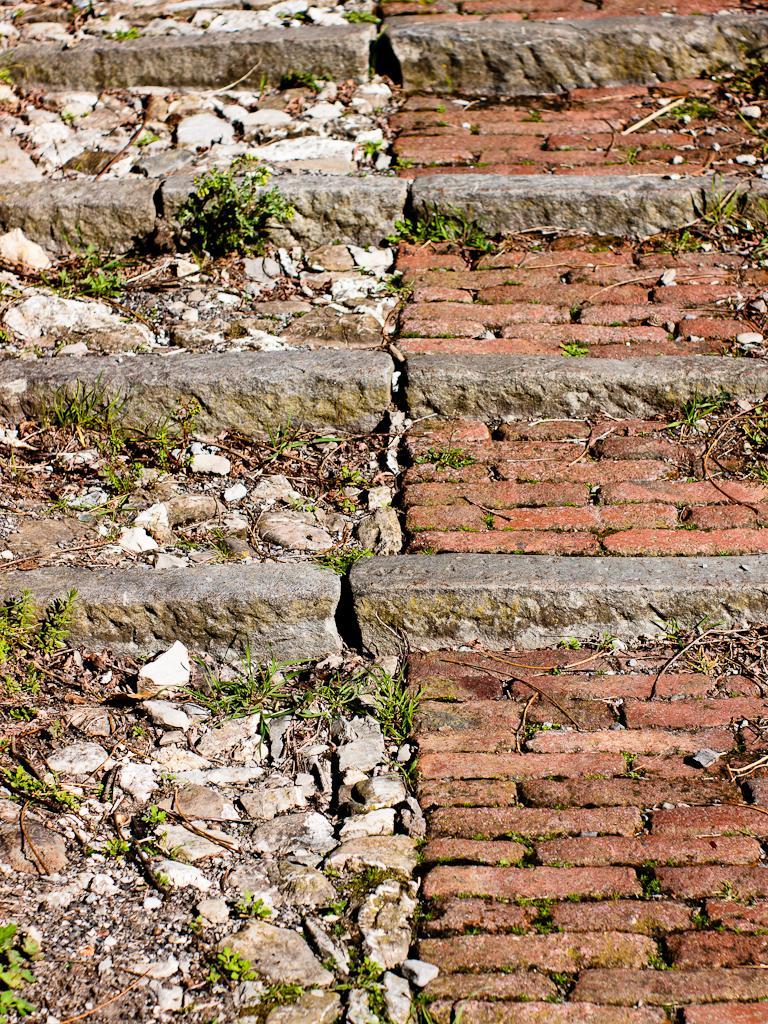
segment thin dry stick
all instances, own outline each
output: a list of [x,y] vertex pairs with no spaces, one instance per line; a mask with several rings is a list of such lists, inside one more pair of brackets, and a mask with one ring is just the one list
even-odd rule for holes
[[527,717],[529,709],[535,701],[539,699],[539,694],[534,692],[525,704],[518,728],[515,733],[515,748],[517,753],[522,753],[522,737],[524,736],[527,723]]
[[683,655],[696,646],[707,636],[717,631],[717,627],[713,627],[700,634],[669,658],[660,669],[655,678],[650,693],[650,699],[655,697],[657,687],[662,675],[670,669]]
[[634,132],[657,119],[659,117],[667,113],[685,101],[688,97],[682,96],[674,99],[668,103],[622,131],[622,137]]
[[151,968],[148,968],[145,972],[131,981],[128,985],[118,992],[89,1009],[79,1014],[61,1021],[61,1024],[74,1024],[79,1021],[91,1016],[95,1013],[114,1003],[140,984],[148,975]]
[[19,824],[24,842],[28,847],[42,874],[50,874],[49,869],[44,859],[37,849],[34,843],[28,833],[25,824],[25,818],[29,802],[27,801],[22,805],[19,817]]
[[735,497],[713,478],[709,469],[709,461],[717,443],[727,427],[738,419],[748,415],[755,411],[755,406],[747,410],[743,410],[730,416],[718,429],[703,456],[702,462],[703,472],[706,480],[710,483],[721,493],[734,503],[748,508],[754,512],[759,519],[761,515],[760,511],[755,505]]
[[[549,694],[542,690],[527,679],[507,672],[496,671],[506,679],[518,682],[530,688],[537,695],[550,703],[566,717],[573,725],[577,731],[581,731],[581,726],[565,708]],[[466,663],[455,661],[451,661],[451,659],[441,658],[440,660],[447,663],[459,664],[466,668]],[[525,668],[539,667],[537,666],[521,666]]]

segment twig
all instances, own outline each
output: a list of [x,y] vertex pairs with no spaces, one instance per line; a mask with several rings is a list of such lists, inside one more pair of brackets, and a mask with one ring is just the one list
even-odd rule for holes
[[539,693],[533,693],[526,703],[524,707],[518,727],[515,734],[515,748],[517,753],[522,753],[522,737],[524,737],[527,723],[527,717],[529,709],[539,697]]
[[689,97],[685,96],[681,96],[674,99],[662,107],[659,108],[639,121],[633,124],[621,132],[622,137],[628,135],[636,131],[655,120],[659,117],[667,113],[685,101]]
[[25,816],[29,805],[29,801],[25,801],[20,809],[19,822],[20,829],[24,843],[28,846],[42,874],[50,874],[49,869],[44,859],[37,849],[34,843],[28,833],[25,824]]
[[60,1024],[74,1024],[79,1021],[91,1016],[102,1009],[114,1003],[140,984],[150,974],[151,967],[139,976],[135,978],[126,986],[118,992],[87,1010],[79,1014],[61,1021]]

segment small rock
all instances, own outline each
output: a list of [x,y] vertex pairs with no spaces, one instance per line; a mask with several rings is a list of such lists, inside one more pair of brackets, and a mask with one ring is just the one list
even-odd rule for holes
[[154,568],[159,571],[178,568],[185,568],[188,564],[187,559],[181,556],[163,552],[158,552],[155,557],[154,564]]
[[47,765],[54,773],[70,777],[76,777],[88,775],[111,763],[108,753],[103,747],[95,743],[77,742],[63,748],[48,756]]
[[152,793],[159,787],[154,770],[150,765],[132,762],[128,762],[121,767],[117,781],[119,788],[129,795],[140,805],[147,803]]
[[407,957],[411,942],[411,918],[417,902],[400,882],[390,879],[380,885],[366,897],[357,915],[357,923],[363,936],[363,947],[369,957],[384,968],[391,968],[400,965]]
[[704,769],[712,765],[723,756],[722,752],[718,752],[708,748],[703,748],[690,757],[689,763],[697,767]]
[[188,685],[191,673],[188,650],[180,641],[176,641],[169,649],[152,661],[142,667],[139,672],[138,680],[139,690],[143,692],[149,690],[154,694],[180,688]]
[[237,483],[224,490],[223,496],[225,501],[229,504],[236,504],[245,498],[248,493],[247,488],[241,483]]
[[347,1024],[377,1024],[378,1018],[371,1009],[368,994],[365,990],[359,989],[354,989],[349,992],[347,1007],[346,1020]]
[[195,473],[201,473],[225,476],[229,474],[231,470],[231,463],[229,459],[223,456],[203,451],[192,454],[190,465],[191,471]]
[[210,898],[199,901],[197,905],[197,913],[206,921],[214,925],[227,923],[230,917],[228,905],[225,900],[216,898]]
[[392,1024],[408,1024],[411,1019],[411,999],[410,986],[406,980],[387,970],[383,977],[383,991],[388,1014]]
[[248,816],[259,821],[270,821],[280,814],[293,811],[306,805],[306,799],[302,789],[297,786],[284,786],[265,789],[244,795],[239,799]]
[[252,842],[255,850],[275,856],[286,856],[295,862],[314,867],[320,859],[337,845],[333,835],[333,826],[327,818],[318,812],[311,811],[284,815],[258,827],[252,834]]
[[27,812],[24,821],[25,838],[18,821],[0,823],[0,861],[6,870],[28,874],[57,874],[66,868],[68,861],[65,838],[57,832],[53,831],[36,815]]
[[144,528],[155,540],[161,543],[166,543],[172,538],[167,505],[163,503],[156,503],[138,514],[134,520],[134,527]]
[[405,800],[407,796],[406,788],[400,776],[392,774],[387,774],[365,779],[354,787],[352,798],[361,803],[366,810],[372,811],[377,809],[394,807]]
[[418,988],[423,988],[438,976],[439,972],[439,968],[434,965],[418,959],[408,959],[403,962],[401,969],[404,976]]
[[253,969],[259,974],[276,983],[297,983],[303,986],[327,987],[334,981],[333,975],[323,967],[315,957],[304,939],[296,932],[260,921],[251,921],[238,931],[223,938],[218,945],[219,949],[230,948],[251,962]]
[[190,783],[175,791],[172,798],[163,801],[161,805],[165,808],[174,810],[188,820],[207,821],[238,821],[239,817],[232,801],[228,800],[217,789],[194,783]]
[[165,728],[186,730],[191,726],[191,721],[184,711],[171,702],[160,700],[151,700],[144,702],[144,707],[153,722]]
[[196,749],[198,753],[207,758],[218,759],[226,758],[239,764],[258,764],[266,757],[268,752],[262,737],[262,715],[257,714],[235,719],[230,719],[220,726],[205,733],[198,742]]
[[760,107],[756,105],[746,105],[739,110],[742,116],[753,119],[759,119],[762,115],[762,111]]
[[259,520],[257,526],[259,535],[268,543],[274,544],[290,550],[316,552],[328,550],[333,544],[333,539],[327,531],[316,525],[311,514],[287,512],[271,512],[263,515]]
[[183,119],[179,124],[177,130],[177,145],[181,147],[198,148],[207,148],[216,143],[228,145],[234,141],[234,129],[229,122],[210,113],[199,113]]
[[383,870],[396,871],[407,877],[412,876],[417,864],[416,845],[412,838],[400,835],[395,836],[365,837],[348,841],[339,846],[325,858],[329,867],[344,871],[360,872],[367,867],[377,867]]
[[119,547],[125,552],[135,554],[139,554],[151,551],[157,550],[158,546],[157,542],[141,527],[122,527],[120,533],[118,543]]
[[736,337],[737,344],[746,347],[750,347],[762,345],[764,338],[763,334],[756,332],[741,332]]
[[44,270],[50,267],[51,261],[44,249],[38,244],[27,238],[21,229],[16,228],[0,236],[0,257],[9,262],[34,270]]
[[341,1012],[341,1001],[339,995],[333,992],[311,991],[302,994],[297,1003],[276,1007],[270,1012],[266,1020],[266,1024],[334,1024],[339,1020]]
[[336,891],[333,885],[323,872],[311,867],[290,865],[288,869],[283,873],[283,880],[292,902],[300,907],[316,908],[326,906],[336,898]]
[[395,509],[390,506],[376,509],[372,514],[363,518],[358,525],[356,531],[357,538],[362,547],[381,555],[388,555],[399,554],[402,549],[403,541],[399,518]]
[[170,885],[175,888],[194,888],[205,893],[211,888],[211,882],[200,870],[192,865],[173,860],[163,860],[156,867],[156,874],[165,877]]
[[[192,864],[200,860],[223,856],[229,852],[227,848],[180,825],[168,825],[163,827],[159,842],[160,847],[175,859],[184,863]],[[223,833],[206,829],[217,838],[227,842],[228,837]]]
[[340,837],[342,841],[349,840],[365,836],[392,835],[394,831],[395,817],[395,811],[391,808],[376,809],[367,813],[354,815],[346,819],[340,830]]
[[303,496],[293,488],[287,477],[281,474],[261,477],[251,492],[251,497],[257,501],[269,501],[282,500],[287,502],[303,500]]
[[339,771],[343,774],[350,769],[356,769],[361,772],[369,771],[385,760],[385,743],[381,728],[374,719],[357,717],[345,724],[350,736],[350,742],[343,743],[338,747],[337,754]]

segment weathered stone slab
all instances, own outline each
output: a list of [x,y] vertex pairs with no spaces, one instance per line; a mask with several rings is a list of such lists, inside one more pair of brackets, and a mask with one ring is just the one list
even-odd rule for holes
[[537,229],[573,230],[593,234],[624,235],[640,238],[693,223],[705,208],[707,199],[716,190],[723,193],[736,186],[747,195],[768,196],[768,182],[756,182],[750,188],[741,182],[710,178],[684,178],[673,180],[657,175],[632,176],[544,175],[505,176],[499,175],[446,174],[419,177],[412,186],[412,206],[416,215],[422,215],[433,207],[455,210],[478,222],[489,235]]
[[144,657],[157,653],[179,640],[193,650],[205,650],[230,661],[240,657],[248,644],[255,661],[272,656],[285,659],[318,659],[340,650],[341,644],[334,618],[340,592],[340,579],[330,572],[306,565],[265,563],[249,565],[221,565],[159,571],[140,566],[92,570],[85,567],[59,567],[3,574],[0,578],[0,601],[29,590],[40,604],[61,596],[74,587],[77,591],[71,637],[74,642]]
[[154,232],[157,218],[155,204],[156,182],[137,176],[124,178],[101,180],[95,185],[90,180],[50,181],[0,184],[0,230],[7,231],[19,227],[26,236],[50,250],[81,249],[90,243],[104,251],[117,253],[126,252],[139,243],[149,240]]
[[93,90],[167,84],[176,87],[220,88],[242,80],[246,83],[243,87],[256,86],[265,79],[268,84],[278,85],[282,76],[293,72],[306,73],[338,81],[368,75],[370,43],[374,37],[373,25],[356,25],[291,29],[270,29],[248,32],[211,32],[187,35],[146,37],[118,42],[102,40],[82,43],[66,48],[58,44],[24,44],[3,54],[3,64],[13,68],[14,81],[27,85],[48,85]]
[[[367,246],[380,244],[395,231],[395,222],[403,217],[409,190],[409,182],[405,179],[373,176],[358,178],[335,175],[305,176],[282,175],[271,178],[270,187],[276,186],[295,208],[295,217],[285,225],[275,224],[269,233],[275,244],[313,246],[334,242]],[[161,187],[163,217],[172,225],[182,204],[194,189],[194,175],[178,175],[167,179]]]
[[0,414],[16,419],[23,415],[41,416],[49,406],[54,393],[63,388],[71,392],[79,385],[104,387],[106,393],[123,397],[122,419],[128,425],[149,425],[175,412],[182,405],[194,399],[201,409],[195,424],[205,433],[231,429],[245,434],[262,433],[287,424],[320,430],[337,429],[363,433],[378,426],[389,408],[393,365],[389,356],[383,352],[293,351],[286,352],[250,353],[143,355],[138,358],[88,357],[75,361],[61,358],[35,361],[0,360]]
[[646,417],[673,412],[695,395],[714,395],[724,391],[736,398],[761,399],[768,391],[768,366],[758,360],[730,359],[713,356],[666,356],[619,359],[596,358],[570,359],[558,356],[456,355],[417,355],[409,357],[406,390],[411,416],[435,414],[448,417],[470,417],[488,421],[517,419],[530,416],[578,418],[600,413],[621,417]]
[[660,634],[659,622],[671,618],[690,624],[705,618],[722,623],[725,627],[765,621],[768,610],[768,557],[673,558],[626,558],[459,554],[434,556],[400,556],[360,560],[352,570],[351,579],[355,611],[365,647],[378,655],[399,653],[404,639],[413,650],[432,650],[477,641],[490,648],[548,646],[569,635],[584,639],[606,632],[624,639]]
[[747,53],[768,43],[768,17],[761,15],[720,15],[681,17],[621,17],[564,21],[481,21],[468,18],[457,22],[441,22],[436,18],[423,19],[395,18],[387,22],[386,35],[401,69],[405,90],[470,95],[529,95],[560,92],[579,87],[609,86],[627,83],[651,83],[707,75],[722,66],[739,66]]

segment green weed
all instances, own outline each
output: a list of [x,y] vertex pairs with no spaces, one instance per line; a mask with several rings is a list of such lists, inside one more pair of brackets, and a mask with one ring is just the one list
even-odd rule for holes
[[185,241],[196,255],[223,256],[232,252],[245,253],[263,251],[266,242],[265,233],[270,219],[284,224],[293,218],[295,210],[276,187],[266,188],[270,175],[269,169],[255,161],[242,158],[233,163],[227,171],[214,168],[195,179],[196,191],[186,199],[177,218]]
[[235,983],[256,979],[257,975],[253,969],[249,960],[230,947],[225,947],[217,952],[207,975],[209,983],[216,983],[223,980]]
[[362,558],[374,556],[372,549],[362,548],[352,545],[347,546],[317,555],[314,560],[320,566],[331,570],[339,576],[346,576],[354,564]]
[[55,276],[43,275],[43,282],[60,295],[66,298],[82,296],[103,299],[119,299],[125,289],[124,258],[101,253],[95,245],[89,245],[85,250],[71,259],[63,266],[59,268]]
[[18,765],[14,769],[8,768],[3,770],[2,775],[3,784],[17,797],[31,803],[37,803],[55,810],[76,810],[80,803],[73,794],[53,784],[41,781],[29,773],[22,766]]
[[589,352],[589,347],[586,345],[576,341],[570,341],[568,342],[561,343],[560,348],[561,353],[566,357],[579,358],[588,356]]
[[282,76],[279,87],[282,90],[293,88],[308,88],[316,93],[321,90],[321,86],[315,76],[309,72],[291,71]]
[[31,963],[40,956],[39,944],[29,936],[19,941],[18,934],[18,926],[14,923],[0,924],[0,1024],[5,1024],[11,1014],[15,1017],[23,1017],[35,1012],[36,1007],[23,998],[21,991],[24,986],[35,982],[35,978],[31,970]]
[[441,210],[433,205],[423,216],[397,221],[395,225],[395,233],[389,240],[394,243],[403,242],[414,244],[424,244],[430,242],[443,242],[482,252],[486,252],[493,248],[493,242],[482,227],[475,221],[471,220],[461,211],[453,209]]
[[0,605],[0,683],[7,692],[16,692],[23,689],[35,692],[39,689],[44,663],[63,647],[69,633],[76,595],[76,591],[70,590],[65,597],[53,600],[42,608],[37,605],[30,592],[26,591]]
[[265,920],[271,917],[273,913],[272,909],[264,903],[262,899],[254,896],[253,892],[245,891],[243,896],[235,905],[235,911],[238,917],[245,918],[253,918],[261,920]]
[[442,469],[460,469],[473,464],[477,461],[473,456],[458,447],[430,447],[424,455],[418,457],[414,460],[416,464],[431,464]]

